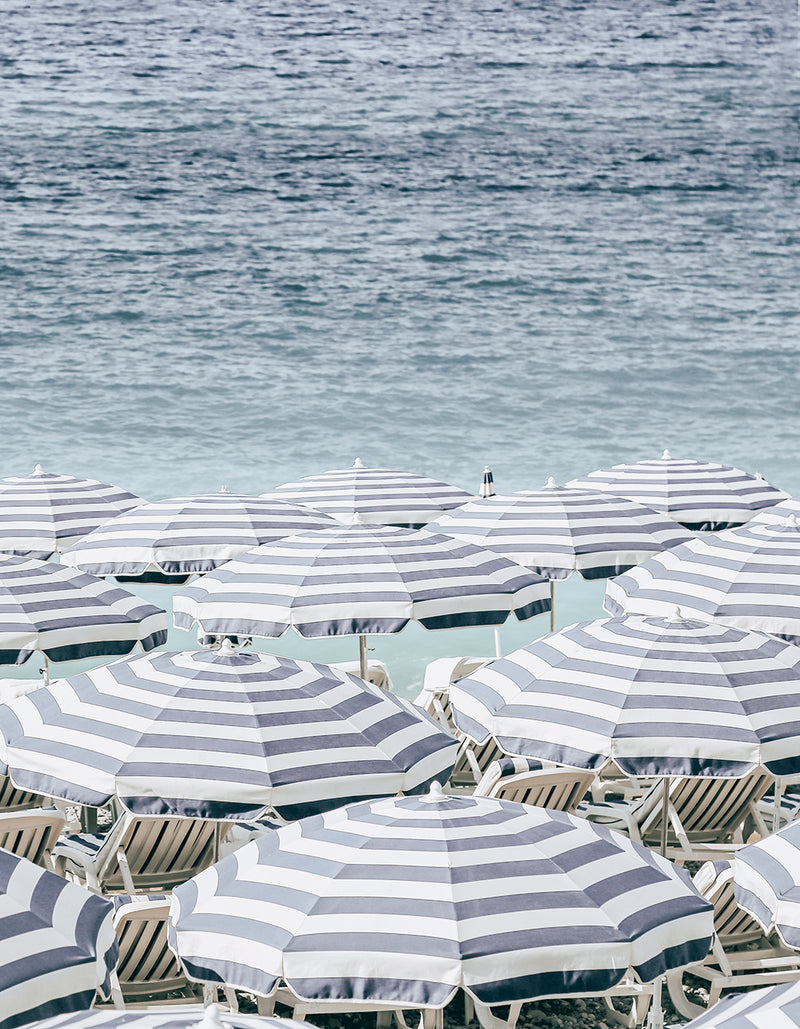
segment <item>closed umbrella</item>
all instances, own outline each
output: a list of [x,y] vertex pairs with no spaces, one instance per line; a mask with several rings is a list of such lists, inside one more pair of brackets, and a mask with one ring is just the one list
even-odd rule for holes
[[0,1029],[10,1029],[53,1014],[86,1010],[90,1006],[98,989],[107,999],[110,994],[110,974],[116,964],[118,948],[113,922],[113,906],[107,901],[25,859],[0,849],[0,1022]]
[[760,475],[752,475],[730,466],[699,461],[673,458],[666,449],[660,459],[618,465],[577,478],[567,484],[572,487],[612,493],[635,501],[672,518],[689,529],[698,531],[723,529],[743,524],[758,511],[775,504],[787,496],[784,492],[770,485]]
[[162,645],[167,639],[166,613],[160,608],[144,602],[121,588],[59,564],[11,555],[0,555],[0,664],[24,664],[37,650],[44,655],[45,662],[128,654],[139,644],[146,651]]
[[459,506],[473,497],[466,491],[431,478],[407,472],[365,467],[357,458],[351,468],[331,471],[284,484],[263,496],[275,496],[294,503],[306,505],[349,523],[357,519],[366,524],[405,525],[422,525],[434,519],[443,511]]
[[551,631],[554,611],[553,583],[578,571],[586,579],[607,578],[626,570],[656,553],[690,539],[690,535],[671,520],[629,500],[597,492],[559,487],[551,477],[544,489],[476,499],[442,516],[428,528],[483,546],[535,571],[551,581]]
[[219,493],[168,499],[146,504],[98,528],[62,555],[63,563],[97,576],[111,575],[123,580],[180,584],[192,575],[209,571],[238,555],[261,544],[304,531],[337,524],[333,518],[284,501],[232,494],[222,489]]
[[774,634],[794,642],[800,642],[800,526],[793,515],[783,522],[775,524],[759,522],[693,540],[647,560],[635,568],[609,581],[603,606],[610,614],[635,613],[656,616],[669,614],[677,604],[686,616]]
[[259,547],[176,592],[173,599],[175,626],[188,630],[196,622],[205,634],[278,638],[291,626],[304,638],[359,634],[361,638],[361,676],[365,677],[365,635],[398,633],[413,619],[428,629],[502,624],[513,610],[520,621],[549,609],[548,585],[541,577],[489,551],[449,537],[424,531],[380,526],[356,525],[309,532]]
[[36,790],[83,805],[100,806],[116,795],[124,806],[139,814],[160,814],[221,819],[256,817],[270,806],[289,819],[351,800],[423,789],[435,778],[446,779],[455,760],[457,741],[415,706],[349,674],[327,666],[237,650],[225,645],[218,651],[161,652],[120,661],[49,685],[0,705],[0,757],[15,783],[37,783]]
[[752,915],[767,933],[775,929],[786,946],[800,951],[800,822],[795,821],[785,827],[738,851],[734,863],[734,887],[737,903]]
[[537,998],[607,990],[620,982],[629,970],[643,982],[704,956],[713,930],[711,908],[677,867],[621,836],[564,813],[488,798],[446,796],[435,786],[428,796],[384,799],[345,807],[295,823],[251,843],[175,890],[170,913],[170,942],[190,977],[270,995],[282,979],[300,999],[429,1008],[443,1008],[461,987],[481,1006],[517,1003]]
[[31,475],[0,478],[0,551],[29,556],[44,560],[61,551],[109,519],[142,503],[140,498],[121,488],[95,480],[45,472],[38,464]]

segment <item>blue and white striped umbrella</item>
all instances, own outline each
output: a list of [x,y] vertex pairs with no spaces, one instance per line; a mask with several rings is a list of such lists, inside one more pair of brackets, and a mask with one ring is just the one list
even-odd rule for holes
[[752,915],[767,933],[775,929],[787,947],[800,950],[800,821],[795,821],[778,831],[736,852],[734,863],[734,887],[737,903]]
[[545,637],[453,683],[450,698],[456,725],[479,743],[492,734],[504,751],[582,768],[600,769],[612,760],[629,775],[742,776],[755,767],[764,766],[777,775],[800,772],[800,649],[768,635],[695,621],[631,617],[582,622]]
[[116,965],[118,948],[113,922],[113,906],[107,901],[25,859],[0,848],[0,1029],[10,1029],[50,1015],[85,1010],[92,1004],[97,988],[106,999],[110,993],[110,973]]
[[192,979],[222,982],[269,996],[282,978],[300,998],[441,1008],[461,987],[481,1004],[493,1005],[611,988],[631,969],[644,981],[705,956],[713,929],[710,905],[700,897],[682,870],[622,836],[563,813],[490,798],[446,796],[435,786],[428,796],[374,801],[345,807],[287,826],[242,848],[174,890],[170,918],[170,944]]
[[313,1029],[308,1022],[283,1018],[277,1018],[220,1010],[216,1004],[203,1009],[195,1005],[177,1005],[169,1004],[142,1008],[119,1010],[97,1009],[76,1014],[61,1015],[35,1022],[25,1029],[198,1029]]
[[682,1029],[798,1029],[800,1025],[800,982],[790,982],[744,993],[737,993],[723,998],[709,1010],[686,1024]]
[[165,611],[138,598],[119,587],[59,564],[13,555],[0,555],[0,664],[24,664],[36,650],[55,662],[85,658],[129,654],[139,643],[146,652],[165,643],[167,638],[167,620]]
[[635,568],[608,582],[604,603],[609,614],[636,613],[654,616],[669,615],[677,605],[686,616],[779,635],[793,642],[800,642],[800,524],[791,516],[785,522],[775,524],[759,522],[693,540],[647,560]]
[[336,668],[224,647],[218,651],[163,652],[127,659],[56,682],[0,705],[0,770],[4,761],[15,784],[34,783],[37,792],[96,807],[116,796],[133,812],[223,819],[256,817],[270,806],[289,819],[357,799],[425,789],[435,777],[445,781],[455,761],[457,741],[414,705]]
[[800,498],[796,497],[788,497],[772,507],[767,508],[761,511],[753,517],[750,524],[763,523],[782,523],[793,516],[797,519],[800,519]]
[[408,525],[422,525],[437,517],[441,512],[458,506],[472,499],[472,495],[456,487],[427,477],[406,472],[364,467],[357,458],[352,468],[330,471],[285,484],[262,496],[273,496],[295,503],[309,506],[348,523],[358,519],[365,524]]
[[355,525],[306,533],[260,547],[235,559],[174,594],[173,605],[175,625],[188,630],[197,621],[204,633],[279,637],[291,626],[303,637],[397,633],[412,619],[429,629],[502,624],[513,610],[520,621],[550,609],[549,586],[541,577],[488,550],[438,534],[394,527]]
[[691,535],[671,520],[629,500],[605,494],[557,486],[552,478],[543,490],[526,491],[474,500],[442,516],[427,528],[485,547],[535,571],[549,579],[564,579],[577,570],[586,579],[604,578],[618,574],[660,551],[691,539]]
[[126,579],[180,583],[190,575],[209,571],[242,553],[265,543],[301,532],[338,524],[335,520],[323,514],[284,501],[231,494],[224,490],[217,493],[163,500],[145,504],[98,528],[62,555],[63,563],[98,576],[111,575]]
[[570,487],[610,493],[627,498],[664,514],[692,530],[718,530],[743,524],[757,511],[775,504],[786,497],[786,493],[772,486],[762,478],[725,465],[672,458],[669,451],[665,451],[661,459],[618,465],[577,478],[568,483]]
[[116,486],[89,479],[45,472],[38,464],[31,475],[0,478],[0,552],[25,555],[44,560],[67,547],[106,521],[142,503],[140,498]]

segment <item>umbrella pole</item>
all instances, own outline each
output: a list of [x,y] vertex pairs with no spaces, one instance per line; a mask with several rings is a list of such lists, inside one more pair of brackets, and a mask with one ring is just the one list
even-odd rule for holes
[[498,626],[495,626],[494,629],[495,653],[496,658],[500,658],[502,655],[501,643],[500,638],[500,630]]
[[661,830],[660,853],[662,857],[666,857],[667,841],[668,814],[670,777],[666,776],[663,780],[662,812],[661,817]]
[[47,686],[50,684],[49,661],[46,654],[42,653],[43,661],[43,667],[41,672],[43,676],[43,685]]
[[549,582],[550,588],[550,600],[551,604],[550,611],[550,632],[555,632],[555,618],[554,614],[555,594],[555,581],[551,578]]
[[359,650],[360,672],[360,677],[365,680],[367,679],[367,644],[365,635],[359,635]]
[[662,1004],[662,993],[663,977],[658,977],[653,984],[653,995],[649,1015],[646,1024],[645,1029],[664,1029],[664,1016]]

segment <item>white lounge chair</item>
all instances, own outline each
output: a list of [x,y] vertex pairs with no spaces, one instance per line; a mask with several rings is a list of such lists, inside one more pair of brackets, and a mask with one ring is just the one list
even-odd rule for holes
[[53,852],[65,824],[65,819],[55,807],[48,807],[6,812],[0,812],[0,847],[51,871],[55,871]]
[[534,759],[518,758],[505,758],[492,763],[475,788],[474,795],[492,797],[572,813],[590,790],[595,778],[594,772],[576,769],[554,768],[542,768],[540,763]]
[[7,775],[0,775],[0,812],[6,812],[26,810],[33,808],[44,807],[48,805],[47,799],[40,795],[15,787]]

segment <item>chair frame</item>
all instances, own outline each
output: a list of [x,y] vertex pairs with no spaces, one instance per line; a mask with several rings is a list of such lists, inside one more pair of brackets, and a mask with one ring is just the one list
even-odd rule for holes
[[534,770],[497,777],[491,766],[476,787],[473,796],[486,796],[574,814],[577,806],[591,789],[595,779],[595,772],[568,768]]
[[0,812],[0,847],[51,871],[56,871],[53,855],[53,850],[65,825],[65,817],[54,807]]

